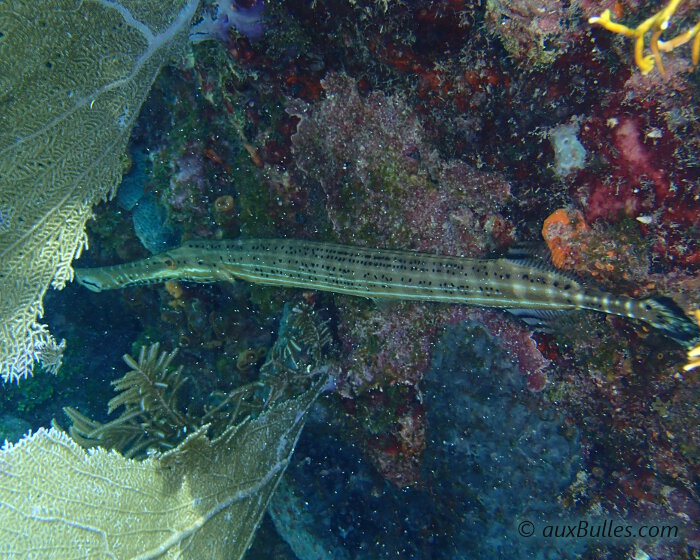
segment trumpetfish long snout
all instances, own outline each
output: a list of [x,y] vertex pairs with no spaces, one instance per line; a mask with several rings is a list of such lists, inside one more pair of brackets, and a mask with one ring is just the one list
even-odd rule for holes
[[506,258],[467,258],[433,255],[408,251],[386,250],[292,239],[248,239],[216,241],[189,241],[179,247],[139,261],[114,266],[75,270],[78,283],[94,291],[175,280],[198,282],[234,281],[238,279],[261,284],[326,291],[376,299],[413,300],[453,303],[507,309],[527,322],[540,321],[557,312],[571,310],[590,310],[642,321],[685,346],[689,346],[700,337],[700,328],[668,297],[636,299],[585,286],[579,281],[537,261]]

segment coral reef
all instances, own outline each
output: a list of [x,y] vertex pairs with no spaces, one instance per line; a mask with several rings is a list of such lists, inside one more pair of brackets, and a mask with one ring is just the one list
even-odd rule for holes
[[292,140],[294,153],[306,181],[319,186],[326,200],[327,215],[339,240],[361,244],[370,239],[378,246],[411,248],[440,252],[444,254],[479,255],[508,241],[508,222],[499,212],[510,195],[509,184],[499,175],[481,172],[460,161],[444,161],[426,140],[419,118],[402,98],[376,92],[363,99],[354,80],[343,74],[330,74],[322,81],[325,97],[316,110],[296,103],[287,110],[302,119]]
[[575,16],[576,2],[567,3],[550,0],[543,2],[534,2],[530,0],[487,0],[485,21],[490,31],[498,36],[504,47],[513,58],[520,63],[534,65],[547,65],[552,63],[567,50],[571,43],[576,40],[579,32],[569,21]]
[[[187,436],[181,444],[168,453],[154,455],[142,461],[135,461],[104,449],[84,450],[70,437],[56,428],[43,429],[1,450],[3,491],[0,501],[1,533],[0,554],[21,555],[48,548],[74,554],[87,550],[94,555],[128,558],[146,554],[173,554],[185,557],[242,558],[266,508],[268,502],[289,461],[309,410],[320,393],[325,378],[309,373],[317,380],[303,392],[270,399],[264,411],[253,418],[232,424],[217,438],[207,438],[205,427]],[[130,538],[123,538],[124,532],[129,532]]]
[[[553,265],[587,284],[633,297],[671,296],[684,311],[700,307],[698,75],[692,68],[698,7],[692,2],[583,0],[574,2],[329,0],[241,1],[203,1],[185,58],[157,76],[134,129],[117,200],[96,207],[85,266],[104,266],[148,257],[134,223],[135,206],[142,199],[160,210],[146,220],[156,242],[165,225],[173,228],[176,241],[263,237],[306,239],[469,256],[527,252],[543,267]],[[691,559],[698,555],[697,513],[698,447],[696,393],[695,356],[633,321],[580,312],[547,318],[545,330],[535,330],[503,311],[436,304],[400,303],[389,306],[344,296],[300,290],[297,294],[324,319],[319,339],[333,339],[338,368],[327,388],[331,396],[315,409],[272,512],[278,532],[292,545],[286,549],[268,533],[249,553],[257,556],[382,558],[549,557]],[[131,288],[108,296],[64,290],[61,310],[46,308],[55,333],[68,339],[61,372],[44,383],[10,388],[2,401],[3,417],[46,426],[64,403],[105,424],[91,401],[104,401],[119,356],[157,341],[174,350],[193,382],[183,385],[181,397],[193,409],[224,400],[229,388],[258,380],[290,290],[230,283],[197,285],[181,282]],[[679,540],[598,541],[537,547],[517,540],[505,521],[519,514],[528,498],[534,515],[610,516],[632,522],[669,520],[683,529]],[[632,30],[656,13],[645,36],[627,37],[587,21],[608,11],[607,28]],[[0,238],[13,229],[22,213],[0,196]],[[278,356],[281,363],[309,363],[288,343]],[[655,68],[643,75],[631,50],[641,37],[640,61]],[[92,348],[93,364],[70,348]]]
[[[14,445],[6,444],[1,451],[0,554],[21,555],[48,547],[71,555],[87,549],[92,554],[128,558],[139,555],[166,554],[188,557],[242,558],[275,489],[285,471],[308,414],[326,384],[332,367],[325,363],[328,344],[325,327],[310,308],[303,304],[288,305],[280,325],[280,334],[260,371],[260,380],[232,389],[225,395],[210,394],[210,405],[200,412],[191,402],[184,408],[178,394],[188,380],[181,367],[170,368],[177,351],[160,353],[158,343],[142,348],[137,360],[125,354],[124,360],[131,370],[113,384],[118,394],[109,402],[110,411],[124,407],[120,417],[104,425],[70,409],[66,410],[73,423],[70,436],[55,427],[30,433]],[[132,537],[123,539],[126,530]],[[87,452],[78,445],[93,449]]]
[[562,544],[558,549],[516,537],[514,518],[521,516],[554,520],[570,512],[557,501],[575,478],[580,462],[576,430],[567,427],[551,403],[533,402],[520,373],[515,369],[498,341],[477,323],[465,322],[447,328],[436,348],[422,387],[425,397],[428,436],[421,466],[421,484],[404,490],[385,483],[354,445],[348,445],[327,429],[329,410],[318,410],[312,415],[287,473],[285,486],[272,499],[270,513],[281,534],[301,558],[462,558],[516,557],[521,558],[573,558],[584,549],[580,545]]
[[456,533],[451,544],[456,554],[469,549],[471,558],[515,557],[546,558],[555,553],[561,558],[574,557],[585,544],[532,542],[517,536],[512,529],[520,519],[553,521],[566,515],[557,498],[570,484],[581,465],[576,430],[567,429],[562,416],[551,406],[539,405],[528,396],[523,378],[511,364],[497,340],[478,324],[465,323],[447,330],[441,339],[424,382],[429,438],[424,461],[424,471],[430,478],[433,491],[445,499],[443,517]]

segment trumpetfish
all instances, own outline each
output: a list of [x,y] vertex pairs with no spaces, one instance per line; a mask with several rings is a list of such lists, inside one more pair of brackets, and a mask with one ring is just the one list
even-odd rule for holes
[[700,329],[673,300],[667,297],[634,298],[610,293],[594,287],[585,286],[581,281],[533,259],[497,258],[468,258],[434,255],[410,251],[378,249],[292,239],[240,239],[215,241],[194,240],[146,259],[119,265],[75,270],[78,283],[94,292],[131,286],[177,280],[203,283],[240,280],[267,285],[325,291],[382,300],[415,300],[462,304],[505,309],[531,323],[567,310],[589,310],[639,320],[685,346],[700,338]]

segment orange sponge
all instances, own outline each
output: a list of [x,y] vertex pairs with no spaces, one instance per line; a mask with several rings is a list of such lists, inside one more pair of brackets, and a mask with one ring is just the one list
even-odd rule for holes
[[558,268],[567,269],[575,269],[580,263],[581,245],[585,243],[582,238],[581,233],[587,231],[588,227],[584,220],[582,213],[576,210],[557,209],[543,222],[542,235],[550,251],[552,263]]

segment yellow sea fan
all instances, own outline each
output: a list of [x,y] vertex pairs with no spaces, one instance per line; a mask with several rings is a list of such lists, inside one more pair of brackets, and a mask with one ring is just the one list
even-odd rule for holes
[[50,286],[60,289],[73,278],[71,263],[88,244],[84,228],[94,204],[114,194],[122,173],[120,156],[124,151],[136,116],[161,66],[184,46],[198,0],[179,0],[165,3],[154,0],[132,1],[123,6],[114,2],[76,2],[72,0],[52,0],[42,3],[40,11],[32,0],[0,2],[0,164],[0,379],[13,382],[30,375],[35,361],[42,361],[48,370],[58,366],[61,346],[38,320],[43,314],[42,298]]

